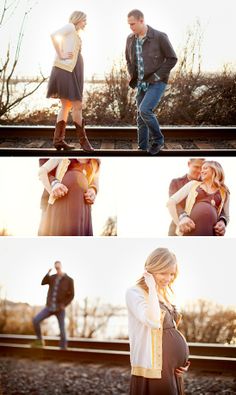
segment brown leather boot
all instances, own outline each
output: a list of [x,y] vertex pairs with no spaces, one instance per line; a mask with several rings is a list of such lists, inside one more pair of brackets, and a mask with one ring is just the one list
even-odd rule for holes
[[79,139],[80,144],[82,149],[87,152],[91,152],[95,150],[94,149],[91,145],[87,137],[85,129],[85,122],[83,118],[82,122],[82,126],[81,127],[78,123],[74,122],[74,124],[76,128],[76,133]]
[[65,137],[66,122],[63,120],[62,120],[58,122],[57,121],[54,134],[53,143],[54,147],[58,150],[64,149],[65,150],[70,150],[76,148],[72,145],[67,144],[65,140],[64,141]]

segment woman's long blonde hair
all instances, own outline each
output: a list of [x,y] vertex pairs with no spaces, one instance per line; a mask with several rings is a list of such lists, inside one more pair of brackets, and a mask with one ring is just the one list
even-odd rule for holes
[[82,20],[86,19],[86,17],[87,17],[85,13],[81,11],[75,11],[70,15],[69,22],[74,24],[75,25]]
[[224,171],[220,163],[216,161],[210,160],[205,160],[203,164],[203,165],[206,164],[211,168],[213,172],[212,179],[212,184],[214,184],[218,187],[216,188],[223,188],[223,189],[227,194],[229,191],[226,185],[225,184],[225,176]]
[[[169,297],[170,291],[173,295],[172,285],[176,278],[178,274],[178,268],[177,264],[176,257],[169,249],[160,247],[154,250],[148,257],[145,263],[145,270],[154,275],[158,273],[162,273],[169,269],[171,266],[176,265],[176,270],[174,278],[168,286],[163,292],[163,296],[166,300],[166,301],[170,302]],[[148,293],[148,288],[145,281],[144,276],[143,276],[135,283],[140,287]]]

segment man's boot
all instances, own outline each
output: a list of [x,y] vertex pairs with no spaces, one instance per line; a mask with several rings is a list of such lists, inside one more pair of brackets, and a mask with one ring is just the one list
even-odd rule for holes
[[94,149],[91,145],[87,137],[85,129],[85,123],[83,118],[82,120],[82,125],[81,127],[78,123],[74,122],[74,124],[76,128],[76,133],[79,139],[80,144],[82,149],[87,152],[91,152],[95,150]]
[[64,141],[65,137],[66,122],[63,120],[60,121],[56,123],[56,124],[53,141],[53,144],[56,149],[59,150],[63,149],[68,151],[69,150],[76,148],[72,145],[67,144],[65,140]]

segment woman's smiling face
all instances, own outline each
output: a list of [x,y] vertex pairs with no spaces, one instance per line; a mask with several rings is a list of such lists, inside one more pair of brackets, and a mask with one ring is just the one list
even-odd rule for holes
[[159,289],[161,289],[165,288],[172,283],[175,278],[177,269],[177,265],[175,264],[173,264],[167,269],[163,272],[157,273],[153,275],[157,285]]
[[85,27],[87,23],[87,19],[83,19],[79,21],[75,26],[76,30],[84,30]]
[[203,164],[201,172],[201,177],[202,181],[210,180],[212,178],[213,172],[212,168],[207,164]]

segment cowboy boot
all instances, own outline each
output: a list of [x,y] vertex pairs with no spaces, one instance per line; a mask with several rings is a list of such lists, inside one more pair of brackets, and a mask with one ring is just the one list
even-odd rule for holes
[[64,149],[65,150],[70,150],[76,148],[72,145],[70,145],[66,143],[65,138],[65,134],[66,122],[63,120],[62,120],[58,122],[57,121],[54,134],[53,143],[54,147],[58,150]]
[[78,136],[80,144],[83,150],[87,152],[91,152],[95,150],[94,149],[91,145],[87,137],[85,129],[85,122],[83,118],[82,120],[82,125],[81,127],[78,123],[74,122],[74,124],[76,128],[76,133]]

